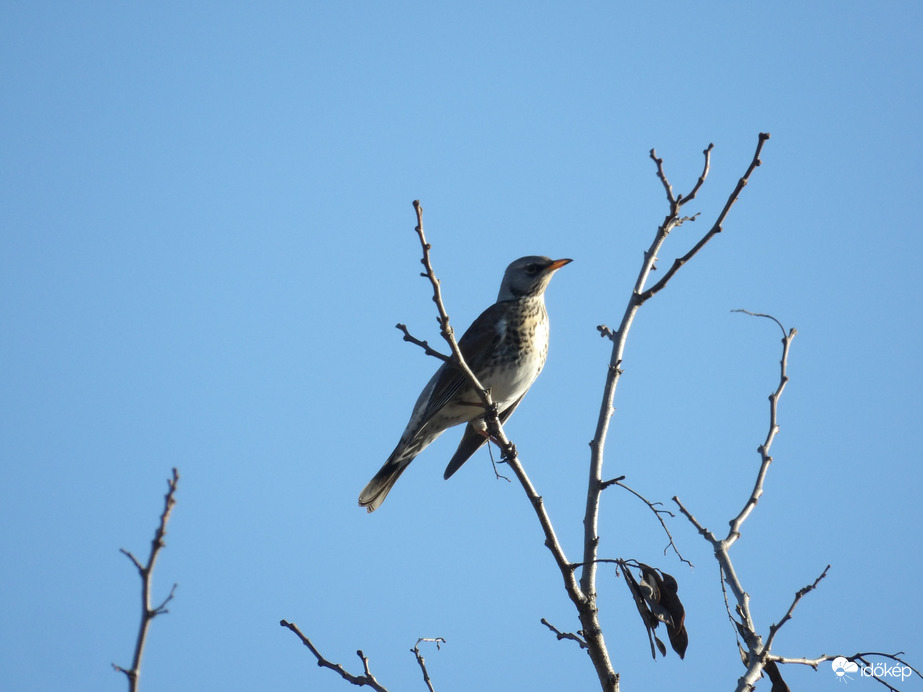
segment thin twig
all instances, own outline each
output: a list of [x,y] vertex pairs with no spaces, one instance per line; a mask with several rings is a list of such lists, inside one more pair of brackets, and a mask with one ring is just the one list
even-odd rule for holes
[[677,505],[679,510],[693,525],[697,529],[698,533],[704,537],[710,542],[718,541],[715,535],[701,524],[682,503],[676,495],[672,499]]
[[388,692],[387,688],[380,684],[376,678],[371,673],[368,659],[360,649],[356,653],[363,665],[364,674],[356,676],[350,673],[341,665],[328,660],[323,656],[306,635],[302,633],[298,626],[283,619],[279,622],[281,626],[292,631],[311,652],[317,660],[318,666],[327,668],[337,673],[345,680],[356,686],[368,686],[377,692]]
[[[500,473],[498,469],[498,463],[495,459],[494,456],[492,440],[488,438],[487,443],[489,457],[491,461],[494,473],[497,480],[504,480],[510,483],[512,482],[510,478]],[[504,463],[504,459],[501,459],[500,463]]]
[[432,348],[426,340],[420,340],[410,334],[405,324],[399,323],[395,325],[398,330],[402,331],[404,335],[403,340],[414,344],[423,348],[426,355],[432,356],[446,362],[451,360],[451,358]]
[[[657,176],[661,181],[665,190],[671,209],[671,213],[676,207],[677,203],[677,199],[673,192],[672,186],[667,179],[663,166],[663,159],[658,157],[654,148],[652,148],[649,153],[650,157],[655,163],[657,170]],[[710,151],[712,145],[710,145],[707,151]]]
[[588,647],[585,641],[575,633],[567,632],[562,632],[555,627],[544,618],[542,618],[540,622],[554,633],[559,641],[567,639],[574,641],[583,649],[589,648]]
[[793,612],[800,601],[805,595],[814,590],[817,586],[826,576],[832,565],[828,564],[819,577],[811,584],[804,587],[797,592],[791,605],[781,620],[777,623],[770,626],[768,636],[764,646],[764,650],[767,654],[770,651],[776,635],[783,625],[792,618]]
[[782,341],[783,349],[780,365],[780,375],[778,388],[769,397],[770,406],[769,427],[766,438],[757,450],[761,456],[761,465],[750,497],[742,510],[730,523],[730,530],[728,537],[729,545],[736,541],[740,534],[740,527],[756,506],[763,492],[764,481],[772,460],[770,450],[776,436],[780,430],[778,419],[778,402],[789,380],[787,373],[788,357],[792,340],[797,334],[797,330],[793,328],[786,335],[786,330],[779,320],[772,316],[760,313],[751,313],[745,310],[735,310],[752,316],[761,317],[773,320],[781,329],[783,336]]
[[666,514],[672,518],[675,517],[674,513],[666,509],[658,508],[663,506],[663,502],[652,502],[632,488],[623,483],[625,476],[621,476],[602,483],[601,489],[604,489],[612,485],[616,485],[630,492],[648,506],[648,507],[655,515],[662,527],[668,538],[668,544],[664,549],[664,556],[671,547],[680,560],[694,569],[694,566],[692,562],[682,556],[677,547],[670,531],[661,515]]
[[135,692],[139,689],[140,669],[150,623],[156,616],[168,613],[167,605],[174,599],[177,584],[173,584],[168,596],[157,606],[152,606],[151,597],[153,571],[160,552],[165,545],[164,539],[168,521],[175,503],[175,495],[179,478],[178,469],[172,468],[172,476],[168,481],[168,490],[164,499],[164,506],[152,543],[147,563],[143,565],[133,553],[122,548],[120,552],[128,557],[138,571],[142,581],[141,596],[141,619],[131,667],[127,669],[114,663],[112,665],[114,670],[125,674],[129,682],[129,692]]
[[[615,564],[616,566],[620,566],[626,561],[620,558],[596,558],[592,564]],[[569,568],[576,570],[576,569],[585,567],[588,563],[572,563]],[[615,573],[619,573],[617,569]]]
[[721,561],[717,561],[719,570],[719,580],[721,587],[723,599],[727,615],[733,631],[738,648],[742,655],[742,660],[746,660],[745,652],[740,637],[740,623],[735,619],[730,606],[727,589],[726,581]]
[[426,270],[420,275],[429,279],[433,289],[433,300],[437,307],[438,319],[443,337],[450,347],[453,355],[452,362],[463,374],[479,395],[485,407],[489,410],[493,405],[489,392],[479,381],[464,359],[459,347],[445,307],[441,292],[441,282],[437,277],[433,268],[430,256],[431,245],[426,241],[423,224],[423,208],[419,201],[415,200],[413,204],[416,213],[417,221],[416,231],[420,241],[423,255],[421,262]]
[[[688,195],[674,195],[671,185],[667,179],[663,166],[663,159],[657,156],[655,149],[650,149],[650,158],[654,161],[657,168],[657,175],[664,187],[670,207],[670,216],[677,216],[681,207],[695,198],[699,190],[704,184],[710,169],[710,156],[715,144],[710,143],[707,148],[703,151],[704,159],[703,170],[696,184]],[[686,217],[681,220],[692,220],[696,214],[692,217]]]
[[445,639],[440,636],[435,638],[419,638],[411,650],[415,657],[421,669],[424,681],[428,688],[429,692],[435,692],[432,682],[430,678],[425,664],[425,660],[419,649],[419,643],[426,642],[435,643],[438,651],[441,647],[441,644],[447,643]]
[[610,341],[614,341],[616,339],[617,335],[613,330],[606,325],[602,324],[597,326],[597,331],[599,331],[601,337],[610,339]]
[[[680,199],[684,205],[694,199],[705,182],[710,169],[710,159],[711,153],[714,147],[714,143],[710,143],[703,153],[704,158],[703,169],[698,180],[690,193],[684,196],[680,195]],[[699,216],[697,214],[693,216]]]

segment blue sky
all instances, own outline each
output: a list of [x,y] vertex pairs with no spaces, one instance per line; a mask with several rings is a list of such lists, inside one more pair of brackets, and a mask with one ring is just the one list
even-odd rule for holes
[[[743,505],[756,471],[781,349],[776,326],[729,310],[765,311],[798,330],[766,494],[732,553],[763,633],[782,616],[797,590],[833,568],[778,635],[774,651],[789,656],[900,650],[922,664],[921,599],[900,585],[920,572],[919,444],[920,234],[921,7],[915,2],[717,3],[160,3],[1,3],[0,14],[0,452],[7,484],[1,542],[0,675],[10,690],[122,690],[126,683],[108,664],[129,664],[137,622],[138,579],[119,547],[146,553],[172,466],[183,476],[155,582],[155,599],[179,584],[169,615],[154,621],[142,673],[144,689],[345,689],[277,621],[294,620],[328,656],[358,672],[357,647],[390,689],[424,689],[409,649],[418,637],[445,637],[443,650],[424,652],[437,689],[594,689],[595,676],[585,655],[538,624],[543,616],[565,631],[579,626],[522,489],[495,479],[483,452],[447,483],[441,473],[460,433],[449,432],[415,461],[380,511],[368,516],[355,505],[358,492],[389,454],[435,361],[401,340],[396,321],[422,338],[439,339],[428,286],[420,277],[411,201],[420,198],[450,316],[460,329],[493,301],[504,266],[526,253],[574,258],[548,289],[553,338],[547,369],[506,428],[547,505],[569,556],[579,556],[587,461],[609,355],[595,325],[618,323],[645,249],[667,208],[647,152],[655,146],[678,193],[689,190],[713,141],[712,173],[694,208],[703,216],[668,239],[661,267],[693,245],[748,165],[760,131],[772,132],[762,161],[719,237],[641,312],[628,344],[604,476],[620,476],[651,499],[681,498],[703,523],[719,531]],[[603,499],[600,554],[653,563],[678,577],[691,642],[686,659],[651,660],[644,630],[621,578],[600,570],[600,614],[623,689],[732,689],[741,668],[709,548],[681,518],[670,527],[694,571],[662,553],[664,538],[647,510],[628,494],[611,488]],[[792,688],[840,689],[825,666],[783,670]]]

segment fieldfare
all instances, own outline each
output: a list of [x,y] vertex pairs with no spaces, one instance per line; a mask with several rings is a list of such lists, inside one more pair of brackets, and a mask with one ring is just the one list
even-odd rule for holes
[[[549,339],[549,322],[544,300],[544,293],[554,273],[573,260],[567,259],[554,260],[543,256],[527,256],[514,261],[505,271],[497,301],[475,320],[458,342],[464,359],[482,384],[490,389],[491,396],[498,408],[500,421],[505,422],[516,408],[543,368],[547,355]],[[444,478],[449,479],[486,441],[488,436],[483,407],[477,394],[468,384],[463,374],[449,362],[444,362],[419,396],[410,419],[396,447],[384,465],[360,493],[359,504],[371,512],[380,506],[397,480],[414,458],[447,429],[462,423],[467,423],[461,442],[445,471]]]

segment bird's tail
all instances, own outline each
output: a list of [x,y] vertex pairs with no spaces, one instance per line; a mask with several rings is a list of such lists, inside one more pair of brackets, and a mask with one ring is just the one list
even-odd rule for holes
[[370,513],[377,509],[385,499],[395,483],[413,458],[398,458],[394,460],[389,459],[369,482],[360,493],[358,503]]
[[433,432],[418,431],[408,439],[403,439],[394,450],[386,462],[361,492],[359,496],[359,505],[366,508],[368,512],[372,512],[380,506],[400,476],[417,455],[437,438],[443,431]]

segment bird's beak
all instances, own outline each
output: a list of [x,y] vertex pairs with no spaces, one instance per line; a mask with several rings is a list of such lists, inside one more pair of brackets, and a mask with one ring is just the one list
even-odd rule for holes
[[547,271],[555,271],[559,269],[574,260],[566,258],[564,259],[559,259],[552,262],[547,269]]

